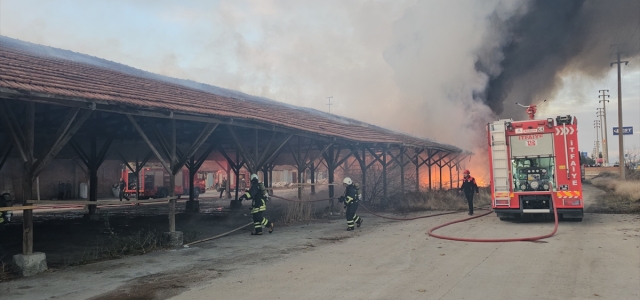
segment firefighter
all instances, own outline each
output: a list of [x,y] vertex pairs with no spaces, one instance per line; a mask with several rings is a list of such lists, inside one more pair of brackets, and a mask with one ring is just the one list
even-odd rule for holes
[[363,219],[355,214],[358,207],[358,203],[360,199],[360,194],[358,185],[352,181],[348,176],[343,179],[343,185],[345,186],[345,190],[344,195],[339,198],[339,202],[344,202],[346,210],[347,227],[347,231],[351,231],[354,230],[354,225],[361,226]]
[[123,178],[120,178],[120,180],[118,184],[119,195],[119,199],[121,202],[124,197],[127,201],[130,201],[130,199],[125,193],[126,183]]
[[465,169],[464,173],[464,177],[462,186],[460,187],[460,191],[463,191],[467,200],[469,208],[469,215],[473,215],[473,202],[474,192],[479,195],[479,189],[474,178],[470,176],[470,171]]
[[268,219],[263,216],[263,212],[266,211],[266,201],[268,201],[269,196],[262,182],[259,182],[257,174],[251,174],[250,179],[251,185],[248,191],[244,195],[239,198],[239,200],[252,200],[251,213],[253,218],[254,226],[254,230],[250,235],[262,235],[262,226],[269,228],[269,233],[272,233],[274,228],[274,223],[269,221]]
[[223,179],[222,183],[220,187],[220,194],[219,198],[222,198],[225,191],[226,191],[227,183],[226,177],[223,177]]

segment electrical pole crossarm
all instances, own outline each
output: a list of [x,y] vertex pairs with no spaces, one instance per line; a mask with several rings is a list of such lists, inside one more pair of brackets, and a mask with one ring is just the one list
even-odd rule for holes
[[619,61],[617,62],[612,62],[610,63],[610,67],[613,67],[613,65],[618,64],[625,63],[625,65],[628,65],[629,61]]

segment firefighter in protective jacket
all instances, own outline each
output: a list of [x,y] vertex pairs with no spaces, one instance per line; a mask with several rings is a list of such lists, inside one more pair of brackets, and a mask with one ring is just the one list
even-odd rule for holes
[[474,192],[479,195],[479,189],[474,178],[470,176],[470,171],[465,169],[464,174],[463,183],[461,187],[460,186],[460,191],[463,191],[467,200],[469,208],[469,215],[473,215],[473,202]]
[[266,211],[266,202],[269,196],[265,188],[263,183],[259,182],[258,177],[255,173],[250,176],[251,185],[248,191],[244,195],[239,198],[239,200],[252,200],[251,213],[253,218],[254,226],[254,232],[251,233],[251,235],[262,235],[262,227],[269,227],[269,233],[273,233],[274,224],[267,219],[263,216],[263,212]]
[[360,193],[358,185],[352,181],[349,177],[345,177],[343,181],[343,185],[345,186],[345,190],[344,195],[339,198],[339,202],[344,202],[346,210],[346,217],[348,226],[347,231],[351,231],[354,230],[354,225],[361,226],[363,219],[355,214],[358,207],[358,202],[360,199]]

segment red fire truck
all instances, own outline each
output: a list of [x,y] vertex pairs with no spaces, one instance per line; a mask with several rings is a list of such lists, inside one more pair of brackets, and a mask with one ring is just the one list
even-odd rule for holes
[[[169,183],[170,179],[169,174],[161,165],[150,163],[141,170],[139,175],[142,180],[140,180],[140,190],[141,198],[164,198],[169,196]],[[189,172],[187,168],[183,168],[175,177],[175,195],[189,195]],[[127,188],[124,192],[130,195],[135,195],[138,181],[134,173],[127,169],[121,174],[126,183]],[[200,194],[205,192],[206,173],[202,172],[198,172],[195,176],[194,181],[194,195],[197,199]]]
[[577,129],[577,119],[569,115],[535,121],[532,114],[530,120],[523,121],[501,120],[487,124],[491,176],[492,206],[500,220],[538,216],[553,217],[553,208],[557,209],[559,217],[579,221],[583,219],[582,173],[578,148]]

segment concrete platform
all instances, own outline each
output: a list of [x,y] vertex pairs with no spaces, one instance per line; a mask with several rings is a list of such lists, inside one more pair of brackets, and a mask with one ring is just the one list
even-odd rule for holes
[[174,231],[176,232],[164,232],[164,236],[168,243],[168,245],[176,247],[179,246],[183,245],[183,232],[179,231]]
[[20,274],[22,276],[26,277],[35,275],[43,272],[47,270],[46,256],[45,253],[38,252],[28,255],[19,254],[13,256],[14,266],[15,264],[16,269]]

